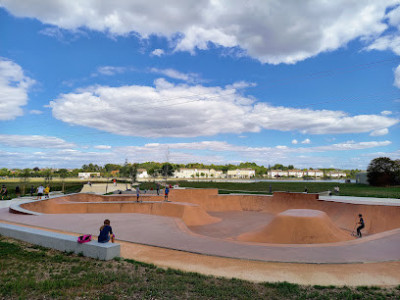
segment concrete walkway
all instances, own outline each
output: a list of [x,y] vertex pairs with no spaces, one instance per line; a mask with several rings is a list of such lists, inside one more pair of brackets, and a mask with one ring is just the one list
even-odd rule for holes
[[121,183],[117,183],[115,186],[113,183],[105,184],[107,183],[97,183],[91,185],[85,184],[80,192],[83,193],[92,193],[102,195],[118,190],[124,191],[128,188],[132,188],[130,184]]
[[247,243],[242,243],[198,235],[190,231],[180,219],[159,216],[139,214],[72,214],[42,215],[38,216],[9,214],[7,207],[0,210],[0,220],[53,229],[73,232],[82,234],[87,233],[96,235],[105,218],[109,218],[117,239],[130,242],[147,245],[221,257],[237,258],[241,259],[278,262],[315,263],[319,264],[330,263],[347,263],[400,261],[400,229],[393,230],[353,241],[330,244],[302,245],[275,245]]

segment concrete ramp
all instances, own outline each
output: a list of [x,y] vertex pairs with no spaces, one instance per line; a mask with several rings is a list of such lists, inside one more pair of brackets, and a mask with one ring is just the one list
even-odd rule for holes
[[317,210],[301,209],[290,209],[278,214],[272,221],[272,222],[260,230],[253,232],[249,232],[238,236],[237,240],[241,241],[262,243],[285,244],[308,244],[329,243],[345,241],[354,239],[350,234],[337,227],[330,219],[326,213]]

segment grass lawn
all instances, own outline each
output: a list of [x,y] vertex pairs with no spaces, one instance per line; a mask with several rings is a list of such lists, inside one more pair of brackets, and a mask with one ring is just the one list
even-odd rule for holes
[[299,182],[258,182],[252,183],[208,182],[192,182],[182,181],[178,183],[181,187],[210,188],[218,188],[220,193],[252,193],[269,194],[269,189],[271,185],[272,191],[304,192],[306,186],[309,193],[316,193],[329,190],[333,191],[334,186],[339,186],[341,196],[375,197],[384,198],[400,198],[400,186],[388,187],[376,187],[362,184],[348,183],[316,182],[309,181]]
[[302,286],[285,282],[281,283],[254,283],[241,280],[219,278],[169,269],[162,269],[155,266],[127,259],[117,259],[106,262],[48,249],[0,236],[0,299],[50,299],[54,298],[73,299],[119,299],[123,298],[134,299],[259,299],[400,299],[400,285],[396,288],[362,287],[355,288],[326,286]]

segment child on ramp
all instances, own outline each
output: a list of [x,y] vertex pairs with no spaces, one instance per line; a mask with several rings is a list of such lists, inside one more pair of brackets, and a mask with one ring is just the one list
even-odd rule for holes
[[357,225],[361,225],[357,227],[357,235],[360,239],[362,237],[361,228],[362,230],[365,226],[364,220],[363,219],[362,214],[357,215],[359,216],[359,223],[358,221]]
[[110,239],[113,244],[114,242],[115,236],[113,233],[112,228],[110,225],[110,221],[111,220],[107,219],[105,220],[104,221],[104,225],[100,227],[100,233],[98,237],[98,242],[101,243],[106,243],[110,241]]

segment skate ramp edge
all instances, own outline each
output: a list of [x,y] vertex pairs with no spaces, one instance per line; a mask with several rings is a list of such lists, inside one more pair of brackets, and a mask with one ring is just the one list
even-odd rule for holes
[[242,234],[237,237],[238,241],[278,244],[309,244],[332,243],[351,240],[354,238],[334,224],[325,212],[307,209],[290,209],[278,214],[270,223],[260,230],[255,231]]

